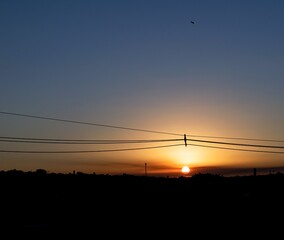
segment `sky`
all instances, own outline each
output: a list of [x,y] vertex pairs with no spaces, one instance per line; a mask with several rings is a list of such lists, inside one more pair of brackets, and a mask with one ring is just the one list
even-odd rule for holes
[[[192,174],[203,171],[220,174],[227,172],[238,175],[242,169],[263,168],[269,171],[284,167],[284,154],[222,149],[190,145],[195,144],[218,147],[284,152],[283,149],[238,146],[189,141],[184,146],[183,133],[190,139],[198,139],[202,141],[218,141],[234,143],[284,146],[284,93],[284,31],[284,2],[279,0],[240,0],[236,1],[212,0],[120,0],[56,0],[42,1],[1,0],[0,5],[0,80],[0,137],[30,138],[80,140],[179,140],[166,142],[107,144],[43,144],[0,141],[0,170],[17,169],[27,171],[45,169],[49,172],[61,172],[66,173],[76,171],[101,174],[129,174],[142,175],[173,176],[180,175],[182,166],[189,165]],[[180,146],[108,152],[68,153],[16,153],[12,151],[88,151],[156,147],[176,144]],[[127,129],[90,125],[5,114],[5,112],[122,127]],[[250,141],[217,138],[213,137],[268,139],[280,142]],[[175,134],[166,134],[132,130],[139,129]]]

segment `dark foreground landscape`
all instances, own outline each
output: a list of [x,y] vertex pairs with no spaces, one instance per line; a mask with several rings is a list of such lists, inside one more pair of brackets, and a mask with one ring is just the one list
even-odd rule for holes
[[107,239],[114,236],[121,237],[133,236],[134,239],[153,234],[157,234],[161,237],[170,234],[174,235],[193,233],[199,229],[200,236],[208,231],[213,235],[220,235],[223,229],[233,229],[234,234],[253,229],[257,232],[267,230],[269,225],[274,228],[270,234],[275,233],[283,218],[284,194],[284,175],[280,173],[266,175],[252,176],[225,177],[211,174],[196,174],[191,177],[168,178],[124,175],[114,176],[78,173],[74,174],[54,174],[40,169],[34,172],[25,172],[14,170],[0,172],[1,196],[1,233],[6,235],[5,239],[15,239],[16,236],[25,237],[29,239],[56,239],[59,235],[61,240],[73,236],[80,236],[76,239],[82,239],[85,234],[90,238]]

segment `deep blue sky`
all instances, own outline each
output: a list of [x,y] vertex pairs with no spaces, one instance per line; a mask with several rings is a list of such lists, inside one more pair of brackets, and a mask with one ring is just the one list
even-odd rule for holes
[[[279,0],[253,1],[218,1],[205,0],[193,1],[171,0],[116,1],[112,0],[94,1],[79,0],[75,1],[28,1],[1,0],[0,5],[0,77],[1,81],[0,98],[0,111],[4,111],[92,122],[161,131],[204,135],[277,139],[283,139],[284,131],[284,45],[284,2]],[[138,153],[92,156],[67,156],[77,169],[97,171],[98,159],[110,159],[117,164],[130,158],[134,163],[148,161],[159,165],[158,156],[170,162],[180,161],[175,166],[186,163],[195,166],[243,165],[256,166],[282,165],[283,155],[244,153],[193,148],[196,154],[185,156],[186,160],[175,159],[174,155],[164,151],[161,156],[156,152]],[[97,138],[102,139],[124,138],[128,139],[147,138],[163,138],[164,136],[142,135],[138,133],[47,122],[6,116],[0,116],[2,136],[58,138]],[[64,156],[36,156],[1,154],[2,168],[46,168],[51,170],[68,171],[72,168]],[[2,149],[31,149],[30,145],[20,146],[2,144]],[[46,161],[51,158],[55,159],[53,165]],[[105,172],[112,172],[111,163]],[[78,159],[84,159],[86,167]]]

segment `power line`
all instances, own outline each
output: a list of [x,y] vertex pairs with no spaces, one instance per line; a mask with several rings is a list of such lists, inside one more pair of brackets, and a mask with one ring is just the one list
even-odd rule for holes
[[[174,133],[170,132],[159,131],[151,130],[136,128],[124,127],[120,126],[110,125],[95,123],[87,122],[72,120],[63,119],[47,117],[32,115],[16,113],[1,111],[0,110],[0,114],[17,116],[24,117],[40,119],[56,121],[63,122],[73,123],[87,125],[102,127],[113,128],[125,130],[137,131],[144,132],[154,133],[170,135],[179,136],[183,136],[183,134]],[[230,137],[219,136],[197,135],[188,134],[187,136],[191,137],[202,138],[211,138],[233,140],[238,140],[255,141],[276,142],[284,142],[284,140],[267,139],[253,138]]]
[[[164,142],[177,141],[182,141],[185,139],[161,139],[151,140],[147,139],[139,140],[123,140],[119,139],[111,140],[77,139],[65,139],[43,138],[39,138],[17,137],[11,137],[3,136],[1,137],[0,138],[0,142],[4,142],[25,143],[48,144],[119,144],[152,143]],[[191,139],[187,139],[185,140],[191,141],[207,143],[214,144],[231,145],[249,147],[273,148],[279,148],[283,149],[284,147],[284,146],[267,145],[249,144],[235,143],[229,142],[211,141],[205,140]]]
[[0,150],[0,152],[5,153],[19,153],[36,154],[62,154],[71,153],[69,154],[78,153],[91,153],[108,152],[127,151],[140,150],[153,149],[158,148],[162,148],[180,146],[184,146],[184,144],[176,144],[172,145],[167,145],[157,146],[147,147],[133,148],[115,149],[96,150],[92,150],[72,151],[30,151],[12,150]]
[[227,150],[231,150],[242,151],[251,152],[266,153],[283,154],[284,154],[284,152],[273,151],[259,150],[246,149],[234,148],[221,147],[215,146],[202,145],[198,144],[189,144],[187,145],[200,147],[213,148]]
[[0,137],[0,142],[4,142],[23,143],[47,144],[129,144],[148,143],[169,142],[178,141],[182,141],[182,139],[167,139],[147,140],[90,140],[82,139],[78,140],[78,139],[74,140],[66,139],[57,139],[37,138],[26,138],[6,137]]
[[113,128],[127,130],[136,131],[154,133],[170,135],[181,136],[184,134],[171,133],[169,132],[158,131],[142,129],[137,128],[133,128],[118,126],[110,125],[95,123],[87,122],[72,120],[63,119],[46,117],[40,116],[31,115],[16,113],[0,111],[0,114],[10,115],[24,117],[40,119],[56,121],[63,122],[73,123],[87,125],[102,127]]
[[253,141],[257,141],[274,142],[284,142],[284,140],[267,139],[253,138],[249,138],[233,137],[216,136],[197,135],[193,135],[189,134],[190,135],[186,135],[190,137],[205,138],[212,138],[219,139],[236,140],[240,140]]
[[280,146],[266,145],[250,144],[235,143],[229,142],[210,141],[204,140],[191,139],[187,139],[188,141],[192,141],[199,142],[215,144],[229,145],[242,146],[249,147],[253,147],[270,148],[279,148],[284,149],[284,146]]

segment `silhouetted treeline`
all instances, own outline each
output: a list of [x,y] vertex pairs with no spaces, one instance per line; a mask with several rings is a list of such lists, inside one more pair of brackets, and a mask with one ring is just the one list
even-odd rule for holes
[[124,174],[120,175],[88,174],[80,172],[64,174],[62,173],[48,173],[43,169],[39,169],[35,171],[27,172],[18,170],[0,171],[1,191],[3,196],[9,198],[23,196],[27,198],[43,196],[47,198],[53,198],[56,196],[58,199],[69,198],[73,199],[79,197],[94,197],[98,199],[110,196],[116,196],[128,198],[138,196],[145,197],[149,196],[156,197],[172,196],[179,197],[183,197],[198,198],[206,196],[210,197],[235,198],[250,198],[262,196],[265,197],[284,196],[284,174],[278,172],[273,174],[254,176],[244,176],[226,177],[217,174],[203,173],[199,173],[189,177],[179,177],[175,178],[163,177],[139,176]]
[[284,199],[284,175],[279,173],[255,176],[224,177],[220,175],[208,174],[196,174],[191,177],[181,177],[175,178],[143,176],[137,176],[125,174],[121,175],[110,175],[88,174],[80,172],[67,174],[57,173],[48,173],[43,169],[39,169],[33,172],[25,172],[16,170],[0,171],[0,176],[2,216],[2,226],[30,229],[34,232],[37,229],[49,229],[58,228],[63,229],[82,228],[88,226],[100,230],[103,226],[122,223],[136,226],[135,222],[145,218],[148,225],[159,223],[164,225],[186,216],[197,221],[207,221],[211,217],[219,214],[224,217],[258,213],[260,204],[263,211],[267,211],[265,205],[273,203],[270,208],[278,211]]

